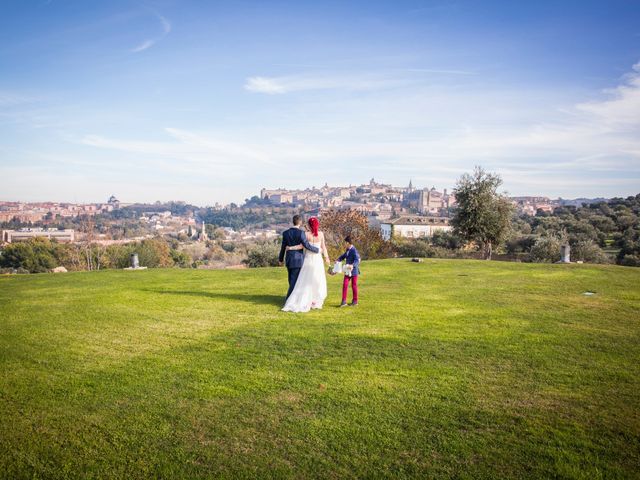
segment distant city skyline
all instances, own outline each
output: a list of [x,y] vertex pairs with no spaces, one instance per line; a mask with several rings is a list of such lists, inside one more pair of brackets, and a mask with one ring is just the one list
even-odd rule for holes
[[0,3],[0,201],[103,202],[114,193],[122,202],[183,200],[193,204],[240,203],[265,188],[361,184],[374,177],[383,183],[452,189],[458,177],[478,165],[503,176],[504,188],[511,196],[586,197],[623,197],[640,193],[640,3],[623,0],[584,2],[433,1],[217,2],[164,0],[95,2],[48,0],[11,0]]
[[[314,191],[322,191],[326,185],[332,189],[369,187],[373,179],[378,186],[390,186],[404,191],[410,186],[415,191],[434,189],[439,192],[454,194],[454,188],[435,185],[417,185],[411,178],[406,185],[398,185],[379,179],[372,178],[367,181],[356,182],[349,184],[331,184],[327,182],[295,188],[291,188],[285,185],[262,187],[257,191],[240,199],[227,202],[212,202],[200,204],[180,198],[159,198],[151,200],[144,200],[133,198],[122,198],[117,194],[113,193],[106,198],[84,201],[73,201],[56,198],[46,198],[42,200],[29,200],[22,198],[0,198],[0,203],[43,204],[51,203],[84,205],[97,204],[106,205],[113,202],[124,205],[139,204],[147,204],[175,202],[181,202],[199,207],[216,206],[214,205],[228,206],[231,202],[240,205],[254,197],[260,198],[265,192],[270,193],[283,191],[288,193]],[[504,191],[512,199],[529,198],[546,198],[550,200],[556,200],[560,199],[567,200],[609,198],[613,197],[580,196],[570,197],[539,195],[534,193],[522,195],[515,195],[510,192]]]

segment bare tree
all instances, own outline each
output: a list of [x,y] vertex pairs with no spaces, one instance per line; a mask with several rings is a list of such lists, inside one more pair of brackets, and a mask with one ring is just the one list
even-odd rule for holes
[[93,245],[95,238],[95,221],[92,216],[86,215],[81,218],[80,225],[80,230],[83,234],[83,240],[79,243],[81,244],[86,264],[86,270],[94,270]]
[[366,216],[355,210],[348,209],[342,210],[331,209],[323,211],[320,218],[321,228],[325,234],[327,246],[331,259],[342,253],[344,242],[344,238],[349,234],[352,238],[354,243],[364,259],[386,258],[392,255],[392,244],[383,239],[379,230],[370,227]]

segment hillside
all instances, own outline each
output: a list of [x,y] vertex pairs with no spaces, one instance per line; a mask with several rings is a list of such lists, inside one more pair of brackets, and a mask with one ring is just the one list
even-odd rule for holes
[[425,477],[454,478],[637,478],[640,454],[640,269],[611,266],[551,265],[435,260],[417,264],[400,259],[364,263],[359,308],[338,309],[340,278],[330,277],[327,308],[301,316],[279,312],[286,286],[286,270],[202,271],[173,269],[132,272],[116,271],[0,277],[0,476],[7,478],[82,476],[86,478],[274,478]]

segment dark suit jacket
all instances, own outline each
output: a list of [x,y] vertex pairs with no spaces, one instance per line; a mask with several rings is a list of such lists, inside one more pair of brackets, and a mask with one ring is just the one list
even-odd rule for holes
[[296,227],[292,227],[282,233],[282,243],[278,261],[283,262],[286,254],[286,268],[301,268],[304,261],[304,250],[291,250],[286,253],[286,247],[289,246],[293,247],[302,244],[307,249],[315,253],[319,252],[318,248],[313,246],[308,242],[304,231]]
[[353,265],[352,276],[356,276],[359,275],[360,255],[354,246],[353,246],[338,258],[338,262],[346,259],[346,264]]

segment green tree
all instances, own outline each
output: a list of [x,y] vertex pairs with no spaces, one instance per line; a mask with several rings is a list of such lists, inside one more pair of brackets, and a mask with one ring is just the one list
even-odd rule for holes
[[135,251],[139,256],[139,261],[141,266],[146,266],[150,268],[166,267],[170,267],[175,264],[171,255],[170,248],[166,241],[160,238],[154,238],[152,239],[145,239],[136,246]]
[[41,273],[46,272],[57,266],[58,261],[56,255],[57,245],[45,238],[34,238],[25,242],[11,243],[4,248],[0,257],[0,266],[10,268],[27,270],[31,273]]
[[278,265],[279,245],[277,242],[262,242],[257,244],[247,252],[247,258],[243,261],[251,268],[276,266]]
[[582,261],[592,263],[611,263],[611,261],[604,251],[592,240],[581,240],[571,245],[571,257],[572,261]]
[[171,249],[170,254],[176,266],[183,268],[190,268],[193,263],[191,256],[186,252],[175,249]]
[[538,238],[535,243],[531,248],[529,258],[530,262],[541,263],[554,263],[560,260],[560,247],[565,241],[558,236],[552,234]]
[[498,188],[503,184],[500,175],[485,172],[481,167],[475,167],[473,174],[464,174],[458,181],[454,190],[457,205],[457,209],[452,219],[452,223],[455,233],[466,240],[475,242],[482,248],[484,259],[491,259],[492,251],[505,240],[509,231],[513,207],[507,197],[498,193]]

